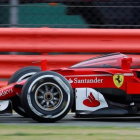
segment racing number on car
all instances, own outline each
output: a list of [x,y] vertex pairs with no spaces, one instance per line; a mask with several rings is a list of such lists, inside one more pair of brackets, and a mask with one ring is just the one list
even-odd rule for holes
[[115,74],[113,77],[113,81],[115,85],[119,88],[121,87],[124,81],[124,75],[120,74]]

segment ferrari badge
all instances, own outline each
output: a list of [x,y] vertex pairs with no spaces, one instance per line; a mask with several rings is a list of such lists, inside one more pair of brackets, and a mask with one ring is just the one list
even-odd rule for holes
[[113,77],[113,81],[115,85],[119,88],[121,87],[124,81],[124,75],[120,74],[115,74]]

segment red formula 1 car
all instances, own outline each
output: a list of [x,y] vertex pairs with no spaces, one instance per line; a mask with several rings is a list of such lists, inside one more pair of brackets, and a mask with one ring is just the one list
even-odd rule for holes
[[[120,116],[139,115],[140,107],[140,60],[136,58],[132,58],[120,53],[105,55],[84,61],[68,68],[55,69],[50,71],[46,71],[46,64],[43,60],[41,69],[38,67],[25,67],[19,70],[13,75],[9,81],[9,85],[5,87],[0,89],[0,110],[1,114],[9,113],[8,112],[10,108],[12,110],[10,105],[12,102],[12,106],[15,111],[23,116],[29,116],[35,120],[42,122],[52,122],[57,121],[63,118],[70,110],[75,113],[75,117],[83,117],[106,116]],[[10,100],[11,102],[7,101]]]

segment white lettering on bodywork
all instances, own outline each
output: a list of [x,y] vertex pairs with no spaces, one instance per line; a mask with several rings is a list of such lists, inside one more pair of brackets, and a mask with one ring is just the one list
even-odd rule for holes
[[2,96],[6,96],[8,94],[13,93],[13,89],[7,89],[9,90],[0,91],[0,98]]
[[89,79],[83,78],[85,79],[74,78],[73,81],[70,77],[69,81],[68,79],[69,83],[103,83],[103,79],[98,79],[98,77],[93,78],[95,79],[91,78],[93,79]]

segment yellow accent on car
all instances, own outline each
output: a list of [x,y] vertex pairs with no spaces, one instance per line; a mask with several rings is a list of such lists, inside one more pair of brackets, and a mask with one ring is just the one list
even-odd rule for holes
[[119,88],[121,87],[124,81],[124,75],[122,74],[115,74],[113,77],[113,81],[115,85]]

